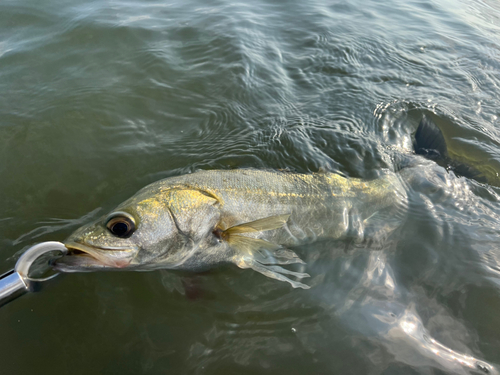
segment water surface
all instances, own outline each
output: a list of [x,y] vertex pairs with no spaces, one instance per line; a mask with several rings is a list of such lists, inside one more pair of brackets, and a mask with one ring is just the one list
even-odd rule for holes
[[227,265],[200,276],[165,272],[72,274],[61,277],[39,293],[23,297],[0,310],[2,367],[3,373],[76,374],[102,373],[119,374],[419,374],[496,372],[500,361],[500,252],[498,248],[500,145],[500,6],[493,0],[343,1],[84,1],[1,1],[0,6],[0,273],[12,267],[21,251],[39,241],[62,240],[80,225],[98,217],[152,181],[201,169],[254,168],[288,169],[306,173],[326,169],[351,177],[376,178],[386,169],[395,170],[394,155],[410,153],[412,136],[423,114],[429,117],[443,130],[452,158],[471,164],[488,177],[489,185],[455,176],[426,162],[421,165],[432,177],[427,187],[410,191],[410,208],[396,238],[381,249],[353,249],[338,241],[297,248],[311,275],[311,290],[299,290],[256,273]]

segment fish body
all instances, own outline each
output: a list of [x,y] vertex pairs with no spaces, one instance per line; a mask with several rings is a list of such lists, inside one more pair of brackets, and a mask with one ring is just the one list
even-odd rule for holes
[[[384,171],[379,178],[372,180],[349,178],[333,173],[302,174],[278,171],[246,169],[202,171],[161,180],[145,187],[106,216],[79,229],[66,240],[68,254],[56,262],[55,269],[68,272],[124,269],[133,270],[176,269],[199,271],[224,263],[232,263],[241,268],[250,268],[268,277],[290,283],[295,288],[310,288],[302,281],[308,274],[291,270],[283,266],[305,263],[289,248],[323,239],[346,239],[361,243],[382,241],[401,225],[408,210],[408,194],[425,200],[430,206],[451,204],[459,209],[465,220],[471,220],[465,208],[474,206],[463,178],[458,179],[434,162],[446,163],[449,158],[443,136],[436,126],[424,119],[416,132],[415,152],[426,157],[405,155],[395,163],[400,168],[398,172]],[[381,330],[381,342],[394,341],[385,345],[399,356],[401,344],[412,345],[427,358],[434,356],[439,364],[451,363],[488,373],[497,373],[493,366],[452,350],[431,337],[411,305],[407,306],[395,301],[394,283],[389,266],[372,253],[363,282],[374,279],[381,298],[363,298],[363,304],[370,303],[373,314],[358,315],[351,307],[353,294],[361,284],[348,292],[348,303],[340,305],[335,313],[357,327],[362,322]],[[472,167],[453,163],[453,169],[470,178],[481,177]],[[386,288],[387,293],[380,293],[379,287]],[[412,361],[416,355],[409,351]]]
[[480,180],[482,176],[471,166],[450,161],[444,137],[437,126],[424,116],[415,134],[414,151],[430,160],[424,167],[422,156],[403,155],[399,172],[384,171],[378,179],[368,180],[349,178],[333,173],[319,173],[303,174],[280,171],[247,169],[203,171],[160,180],[145,187],[106,216],[77,230],[65,241],[70,253],[56,262],[55,268],[61,271],[70,272],[121,269],[137,270],[174,269],[197,271],[205,270],[221,263],[232,263],[241,268],[251,268],[269,277],[288,282],[294,287],[309,288],[299,280],[309,275],[287,269],[281,266],[304,262],[289,248],[323,239],[348,239],[357,243],[378,244],[400,226],[407,211],[408,200],[407,193],[410,189],[435,189],[430,182],[436,179],[447,181],[447,176],[440,176],[445,170],[437,166],[434,161],[444,163],[462,175]]
[[306,288],[307,286],[286,276],[290,275],[300,279],[309,275],[288,270],[280,266],[292,263],[303,263],[289,247],[309,243],[319,239],[352,237],[359,242],[388,234],[401,223],[407,199],[401,175],[388,171],[379,178],[371,181],[345,177],[334,173],[321,173],[303,174],[279,171],[246,169],[202,171],[161,180],[147,186],[119,206],[110,214],[78,230],[67,239],[66,244],[70,250],[70,255],[61,259],[55,266],[62,271],[90,271],[104,269],[152,270],[161,268],[200,271],[222,263],[233,263],[242,268],[251,268],[269,277],[289,282],[292,286]]
[[152,188],[167,191],[181,186],[196,192],[208,193],[217,200],[220,215],[217,226],[223,229],[264,218],[282,215],[290,215],[285,226],[272,231],[263,232],[258,236],[285,246],[292,246],[307,243],[320,238],[340,238],[362,222],[381,210],[395,208],[406,201],[406,194],[402,183],[396,174],[388,172],[383,178],[370,181],[346,177],[333,173],[298,174],[287,172],[244,169],[242,170],[226,170],[204,171],[163,180],[153,184],[144,189],[146,194],[150,194]]

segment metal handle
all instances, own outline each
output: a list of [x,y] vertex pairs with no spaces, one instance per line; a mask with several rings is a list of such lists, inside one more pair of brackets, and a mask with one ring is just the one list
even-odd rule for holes
[[29,288],[29,282],[25,282],[19,273],[13,270],[7,273],[0,276],[0,307],[7,303],[15,299],[28,292]]
[[51,277],[39,279],[31,278],[29,275],[29,271],[33,263],[42,255],[49,252],[58,251],[62,253],[62,255],[66,254],[68,250],[61,242],[50,241],[35,245],[22,254],[16,264],[14,269],[0,276],[0,307],[28,292],[33,290],[33,284],[36,282],[42,282],[57,276],[57,274],[51,276]]

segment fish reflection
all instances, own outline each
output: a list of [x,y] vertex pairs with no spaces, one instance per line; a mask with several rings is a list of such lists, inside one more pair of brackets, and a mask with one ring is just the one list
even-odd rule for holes
[[[413,341],[413,346],[424,356],[438,363],[443,367],[449,370],[457,372],[462,367],[479,370],[485,373],[499,373],[490,364],[479,360],[471,356],[454,351],[431,337],[423,325],[421,320],[414,310],[414,306],[409,306],[393,327],[385,335],[388,340],[396,342],[398,338],[409,342]],[[398,351],[397,346],[391,345],[393,350],[397,357]]]
[[[452,349],[435,339],[425,327],[420,317],[416,311],[415,302],[404,304],[405,300],[412,300],[412,293],[396,283],[387,253],[376,254],[361,255],[356,258],[364,262],[364,272],[358,276],[358,280],[343,290],[339,289],[332,292],[329,300],[333,314],[339,317],[344,324],[368,338],[373,337],[389,353],[393,356],[395,361],[414,367],[420,367],[424,366],[441,368],[452,373],[466,373],[471,370],[489,374],[499,374],[493,365],[467,354]],[[455,321],[449,329],[456,328],[459,323]],[[374,357],[371,352],[365,353],[368,358]],[[380,354],[375,357],[380,360]],[[332,282],[339,283],[338,279]],[[444,321],[449,320],[448,316]]]

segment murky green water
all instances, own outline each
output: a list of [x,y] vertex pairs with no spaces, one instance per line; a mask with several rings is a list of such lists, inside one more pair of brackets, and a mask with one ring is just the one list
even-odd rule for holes
[[376,178],[384,168],[394,169],[391,154],[411,152],[411,138],[423,114],[430,116],[443,131],[452,157],[472,164],[490,178],[489,186],[464,179],[445,180],[442,169],[425,189],[410,191],[410,209],[396,240],[382,250],[345,251],[346,243],[324,243],[298,249],[312,277],[313,289],[300,291],[251,271],[229,266],[198,275],[163,272],[70,274],[59,278],[39,293],[28,295],[0,309],[0,371],[7,374],[392,374],[483,373],[468,355],[497,369],[500,362],[500,198],[498,194],[500,163],[500,6],[494,0],[342,1],[211,1],[17,1],[3,0],[0,6],[0,273],[11,268],[22,250],[39,241],[62,240],[82,224],[100,216],[150,182],[200,169],[255,168],[289,168],[301,172],[331,169],[352,177]]

